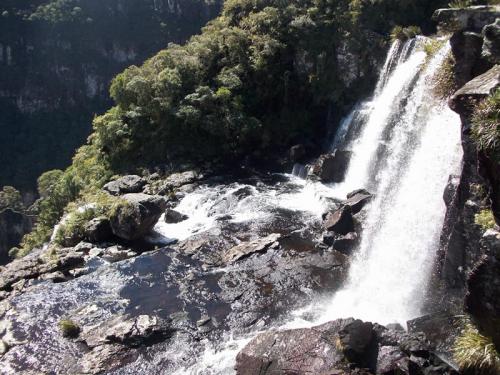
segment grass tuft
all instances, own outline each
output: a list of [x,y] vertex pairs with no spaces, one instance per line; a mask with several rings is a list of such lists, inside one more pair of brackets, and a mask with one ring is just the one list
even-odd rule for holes
[[484,231],[495,228],[496,225],[494,217],[492,211],[489,209],[484,209],[479,212],[479,213],[475,215],[475,224],[481,226]]
[[454,350],[454,358],[461,370],[466,373],[471,373],[479,375],[495,375],[500,374],[500,357],[491,339],[481,335],[477,329],[468,321],[455,343]]
[[500,89],[497,89],[492,95],[481,102],[476,107],[472,119],[472,130],[471,134],[479,150],[484,152],[489,157],[498,162],[500,162]]
[[58,325],[63,337],[72,338],[77,338],[80,332],[80,328],[76,323],[71,320],[67,319],[63,319],[59,321]]
[[392,29],[391,34],[391,40],[393,41],[397,40],[404,41],[414,38],[418,35],[422,34],[420,27],[416,26],[402,27],[404,26],[397,25]]

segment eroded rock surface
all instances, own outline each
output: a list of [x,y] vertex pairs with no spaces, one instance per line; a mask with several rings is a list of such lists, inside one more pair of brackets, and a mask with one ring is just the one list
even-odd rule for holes
[[406,333],[404,331],[388,329],[382,326],[350,318],[337,320],[311,328],[266,332],[258,335],[237,355],[236,371],[238,375],[260,375],[286,373],[290,370],[297,374],[425,374],[458,374],[455,370],[438,358],[431,348],[425,342],[425,337]]

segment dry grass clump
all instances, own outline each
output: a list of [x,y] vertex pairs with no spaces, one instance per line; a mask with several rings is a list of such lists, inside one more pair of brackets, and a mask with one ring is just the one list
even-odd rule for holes
[[481,335],[477,329],[469,322],[467,322],[456,342],[454,348],[454,358],[463,373],[471,373],[479,375],[496,375],[500,374],[500,357],[491,339]]

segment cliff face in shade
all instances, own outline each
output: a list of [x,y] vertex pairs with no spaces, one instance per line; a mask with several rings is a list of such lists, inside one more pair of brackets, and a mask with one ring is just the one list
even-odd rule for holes
[[93,115],[104,111],[110,104],[108,89],[111,78],[128,66],[140,63],[171,42],[182,43],[190,36],[199,32],[202,26],[219,13],[221,1],[199,0],[132,0],[128,1],[120,0],[29,0],[19,1],[7,0],[0,3],[0,111],[1,147],[0,165],[2,169],[0,185],[14,185],[24,190],[32,190],[37,176],[49,169],[66,167],[69,163],[75,148],[84,142],[90,131]]

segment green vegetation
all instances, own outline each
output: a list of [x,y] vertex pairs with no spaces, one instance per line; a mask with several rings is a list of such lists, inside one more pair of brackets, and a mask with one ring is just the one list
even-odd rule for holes
[[475,0],[453,0],[448,4],[450,8],[458,8],[460,9],[469,7],[477,4],[477,1]]
[[[455,69],[455,59],[450,51],[436,73],[433,80],[434,84],[433,91],[434,95],[439,99],[445,99],[449,97],[459,88],[456,82]],[[444,39],[428,39],[423,46],[423,50],[427,55],[427,63],[442,49],[446,42]]]
[[496,225],[493,214],[491,210],[492,209],[484,209],[479,212],[479,213],[475,215],[475,224],[481,226],[483,230],[493,229]]
[[439,39],[427,39],[423,47],[424,52],[427,54],[428,58],[430,58],[436,55],[439,50],[443,47],[446,42],[445,40]]
[[461,370],[465,373],[470,373],[480,375],[495,375],[500,373],[500,355],[496,350],[494,345],[490,339],[480,334],[478,330],[470,323],[466,324],[460,335],[455,343],[454,352],[454,357]]
[[65,210],[65,218],[59,226],[55,235],[54,242],[59,245],[64,246],[74,246],[85,237],[85,228],[87,223],[93,219],[101,217],[109,219],[117,210],[121,210],[129,206],[128,202],[117,197],[112,196],[100,190],[96,190],[86,193],[75,202],[70,203]]
[[500,89],[497,89],[492,95],[484,100],[476,106],[472,120],[472,136],[479,150],[483,152],[489,157],[497,162],[500,162]]
[[[39,5],[33,13],[27,18],[31,21],[43,21],[55,24],[66,22],[73,22],[84,21],[83,12],[82,8],[78,6],[80,2],[77,0],[54,0],[46,4]],[[92,18],[89,18],[89,22],[91,22]]]
[[[26,254],[34,248],[40,246],[45,242],[49,240],[53,228],[62,216],[67,205],[81,196],[85,192],[89,193],[95,188],[101,187],[112,175],[106,166],[106,164],[99,159],[94,149],[89,146],[82,146],[73,159],[73,164],[63,173],[50,171],[40,177],[39,180],[42,184],[39,188],[39,193],[43,198],[38,202],[38,219],[34,230],[23,238],[18,256],[22,256]],[[50,176],[55,177],[60,176],[52,180]],[[48,191],[50,195],[44,196]],[[53,180],[52,184],[48,183]]]
[[63,319],[59,321],[58,325],[60,330],[63,337],[72,338],[77,338],[80,332],[80,328],[76,323],[71,320],[67,319]]
[[445,99],[451,96],[459,87],[456,81],[455,70],[455,60],[451,52],[449,52],[436,74],[434,82],[435,82],[433,91],[436,96],[441,99]]
[[391,34],[391,40],[398,40],[405,41],[412,38],[416,37],[418,35],[422,34],[420,27],[416,26],[403,27],[398,25],[393,28]]
[[13,187],[9,186],[4,186],[0,192],[0,212],[4,210],[9,208],[16,211],[20,212],[24,210],[24,206],[20,192]]
[[[39,180],[39,188],[42,198],[38,204],[39,218],[34,232],[24,238],[20,255],[24,254],[48,240],[54,226],[62,216],[68,204],[101,187],[112,175],[135,171],[157,165],[175,165],[182,162],[235,162],[249,156],[255,158],[279,155],[294,142],[320,139],[329,110],[340,118],[342,111],[370,89],[375,78],[373,63],[375,57],[383,58],[384,50],[379,34],[388,35],[395,25],[416,25],[428,20],[432,11],[441,4],[433,0],[419,1],[386,0],[375,2],[355,0],[297,0],[289,2],[278,0],[227,0],[220,17],[206,25],[201,35],[195,36],[184,46],[172,44],[139,67],[131,66],[113,80],[110,91],[116,105],[103,115],[95,118],[93,124],[94,132],[73,159],[73,164],[65,171],[42,176]],[[61,236],[66,238],[72,230],[79,232],[83,222],[93,215],[85,213],[74,217]],[[357,63],[356,69],[364,73],[359,79],[345,82],[351,68],[347,61]]]

